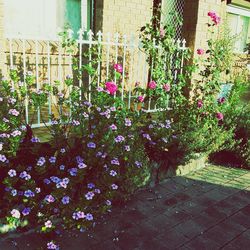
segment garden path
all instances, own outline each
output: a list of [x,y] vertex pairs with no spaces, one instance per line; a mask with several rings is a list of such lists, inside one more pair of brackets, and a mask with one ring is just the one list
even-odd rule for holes
[[[76,233],[74,232],[58,237],[57,241],[60,245],[62,250],[131,250],[194,249],[202,250],[207,249],[211,250],[218,249],[250,249],[250,171],[239,169],[208,165],[207,167],[194,173],[189,174],[183,177],[174,177],[163,182],[154,188],[138,192],[127,204],[119,208],[115,208],[113,212],[109,215],[105,216],[104,221],[96,226],[92,233]],[[46,245],[43,239],[33,235],[27,235],[20,238],[10,239],[0,242],[0,250],[6,250],[17,249],[21,250],[36,249],[40,249],[41,244]]]

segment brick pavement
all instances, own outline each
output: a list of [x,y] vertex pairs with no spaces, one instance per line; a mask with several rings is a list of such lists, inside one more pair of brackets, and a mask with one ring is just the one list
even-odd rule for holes
[[[115,208],[110,215],[105,216],[104,221],[96,226],[92,232],[78,233],[72,232],[57,238],[62,249],[71,250],[130,250],[193,249],[201,250],[206,249],[212,250],[217,249],[250,249],[250,171],[240,169],[228,168],[217,166],[209,165],[204,169],[190,174],[184,177],[174,177],[163,182],[154,188],[138,192],[123,208]],[[37,236],[28,235],[20,238],[14,239],[11,243],[11,239],[0,241],[0,250],[20,249],[22,250],[31,249],[40,249],[41,244],[45,241]]]

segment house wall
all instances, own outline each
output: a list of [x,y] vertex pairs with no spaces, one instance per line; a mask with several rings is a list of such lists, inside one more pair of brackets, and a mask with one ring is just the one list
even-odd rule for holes
[[138,34],[140,29],[144,24],[150,20],[152,14],[153,0],[100,0],[96,1],[95,12],[95,31],[101,30],[105,33],[109,32],[112,34],[118,32],[122,34],[127,34],[136,33]]
[[187,41],[187,46],[195,51],[199,48],[206,48],[207,44],[207,41],[210,37],[210,33],[206,31],[208,30],[207,24],[209,20],[208,11],[212,10],[216,12],[223,20],[225,20],[226,14],[226,0],[186,0],[184,10],[184,19],[183,36]]
[[4,60],[4,55],[3,57],[4,49],[4,45],[3,34],[4,30],[3,23],[3,14],[4,16],[3,7],[3,0],[0,0],[0,77],[2,73],[2,70],[1,69],[3,68]]

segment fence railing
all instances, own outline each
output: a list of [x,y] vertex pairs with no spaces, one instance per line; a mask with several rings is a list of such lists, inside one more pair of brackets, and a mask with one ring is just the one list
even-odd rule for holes
[[[100,30],[95,36],[91,30],[87,32],[79,29],[76,41],[76,45],[73,50],[69,50],[63,46],[62,42],[58,37],[58,40],[34,40],[10,38],[6,39],[5,50],[5,65],[7,69],[16,68],[20,73],[22,81],[25,81],[25,77],[28,71],[35,75],[36,81],[34,88],[39,90],[45,82],[53,85],[55,81],[59,81],[61,90],[65,87],[63,82],[67,75],[74,75],[73,65],[77,63],[77,68],[80,69],[87,64],[91,65],[92,62],[98,58],[96,65],[96,86],[100,86],[101,84],[111,80],[117,84],[118,80],[114,75],[114,79],[110,79],[110,74],[114,64],[118,64],[122,65],[122,69],[120,81],[121,90],[118,95],[126,104],[130,108],[134,99],[139,97],[133,91],[136,84],[140,84],[141,87],[146,89],[148,85],[148,78],[154,67],[154,63],[149,64],[140,39],[134,35],[122,35],[118,33],[113,35],[109,33],[103,34]],[[54,97],[50,95],[47,105],[36,111],[30,109],[29,105],[28,96],[25,105],[25,116],[26,122],[34,127],[39,127],[44,126],[44,121],[48,126],[50,123],[50,116],[53,112],[53,105],[56,105]],[[183,52],[187,49],[185,39],[181,40],[179,39],[175,41],[178,48],[177,54],[181,62],[177,68],[174,64],[174,60],[176,55],[172,55],[172,71],[174,82],[182,71],[184,62]],[[80,93],[91,102],[91,91],[93,80],[91,76],[83,74],[77,81],[77,83],[85,93]],[[154,112],[157,107],[151,105],[151,100],[149,99],[148,103],[143,109],[148,112]],[[87,53],[93,47],[97,48],[95,54]],[[68,37],[71,38],[74,36],[73,32],[69,30]],[[34,112],[36,115],[36,120],[34,117]]]

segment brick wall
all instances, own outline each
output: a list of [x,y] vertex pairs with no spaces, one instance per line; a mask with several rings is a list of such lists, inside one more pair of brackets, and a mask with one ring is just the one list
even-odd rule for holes
[[3,57],[4,49],[4,45],[3,34],[4,30],[3,21],[3,17],[4,13],[3,8],[3,0],[0,0],[0,75],[1,77],[4,61],[4,55]]
[[197,48],[206,48],[207,41],[210,37],[208,36],[210,35],[207,31],[208,29],[207,24],[209,20],[207,13],[212,10],[216,12],[220,17],[221,15],[222,20],[225,20],[226,12],[226,0],[186,0],[184,8],[184,21],[183,36],[187,41],[187,46],[196,51]]
[[109,32],[113,34],[117,32],[124,34],[137,33],[144,24],[150,20],[152,14],[152,10],[153,0],[101,0],[96,2],[96,6],[95,15],[96,13],[95,27],[96,31],[100,29],[105,33]]

